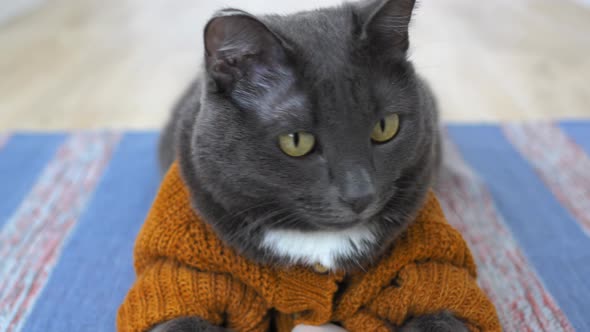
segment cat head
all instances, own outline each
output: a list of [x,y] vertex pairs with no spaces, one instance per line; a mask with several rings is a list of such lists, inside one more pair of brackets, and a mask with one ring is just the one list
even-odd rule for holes
[[192,183],[195,205],[223,238],[241,251],[254,257],[281,258],[263,245],[265,234],[272,230],[284,230],[302,232],[335,232],[361,228],[368,230],[372,235],[366,244],[369,251],[376,252],[404,228],[421,204],[430,180],[436,127],[432,104],[425,100],[424,89],[407,57],[409,44],[408,29],[414,5],[414,0],[378,0],[289,15],[257,17],[239,10],[223,10],[213,17],[204,29],[206,79],[201,98],[201,109],[191,125],[190,147],[180,156],[185,175]]

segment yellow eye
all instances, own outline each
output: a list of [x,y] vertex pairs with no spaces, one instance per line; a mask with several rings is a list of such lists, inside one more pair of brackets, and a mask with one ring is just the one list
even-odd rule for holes
[[396,114],[392,114],[380,120],[375,126],[371,135],[372,140],[377,143],[384,143],[389,141],[394,138],[397,133],[399,129],[399,116]]
[[286,154],[292,157],[301,157],[306,155],[310,153],[313,149],[315,145],[315,138],[312,134],[304,132],[297,132],[295,133],[287,134],[279,136],[279,144],[282,151]]

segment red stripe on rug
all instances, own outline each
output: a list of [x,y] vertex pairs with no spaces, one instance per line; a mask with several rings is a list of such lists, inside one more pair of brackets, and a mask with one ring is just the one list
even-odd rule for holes
[[441,203],[451,224],[463,234],[471,249],[478,266],[479,283],[496,306],[504,331],[575,331],[550,294],[545,288],[496,208],[491,195],[486,187],[462,158],[456,146],[445,138],[444,166],[439,179],[438,188]]
[[74,227],[88,199],[91,195],[112,155],[121,135],[115,133],[74,134],[61,146],[53,160],[46,166],[34,187],[0,232],[0,256],[3,260],[0,271],[0,331],[19,331],[33,305],[49,278],[51,271],[58,261],[61,251]]
[[6,134],[0,134],[0,148],[1,150],[9,139],[10,137],[10,135]]
[[590,234],[590,157],[558,127],[549,123],[531,123],[527,124],[510,124],[503,126],[504,134],[516,149],[530,164],[545,184],[557,199],[578,222],[586,234]]

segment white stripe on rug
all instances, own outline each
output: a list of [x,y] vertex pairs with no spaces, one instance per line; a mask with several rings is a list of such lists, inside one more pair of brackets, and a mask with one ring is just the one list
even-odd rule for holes
[[120,134],[108,133],[73,134],[60,148],[45,168],[33,188],[15,212],[0,231],[0,256],[4,260],[0,266],[0,331],[5,332],[19,331],[39,294],[48,281],[51,271],[58,261],[61,251],[76,223],[88,199],[93,192],[120,138]]
[[556,198],[578,222],[584,232],[590,235],[590,158],[583,149],[573,141],[559,128],[552,123],[507,124],[502,127],[507,138],[517,150],[533,167],[539,176]]

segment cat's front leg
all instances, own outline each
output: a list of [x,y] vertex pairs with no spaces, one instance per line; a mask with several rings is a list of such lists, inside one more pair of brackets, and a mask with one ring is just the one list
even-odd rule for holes
[[411,319],[398,330],[401,332],[467,332],[469,331],[466,325],[452,314],[448,312],[443,312],[438,314],[428,315],[416,317]]
[[148,332],[230,332],[231,330],[221,327],[214,326],[208,322],[200,318],[196,317],[184,317],[180,318],[177,318],[158,325]]

